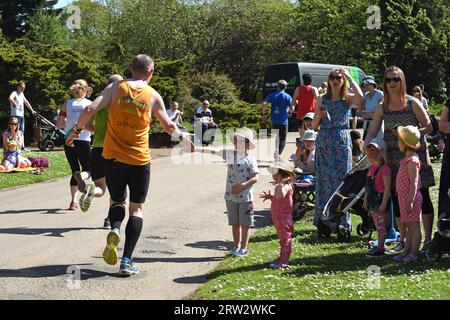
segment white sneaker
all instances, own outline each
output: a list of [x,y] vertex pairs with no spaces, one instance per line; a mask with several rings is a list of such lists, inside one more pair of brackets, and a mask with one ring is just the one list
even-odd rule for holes
[[236,251],[234,255],[238,257],[244,257],[248,255],[249,253],[248,254],[248,249],[240,249]]

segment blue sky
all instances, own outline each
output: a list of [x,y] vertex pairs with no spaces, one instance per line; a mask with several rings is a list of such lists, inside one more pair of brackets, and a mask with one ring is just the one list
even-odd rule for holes
[[55,8],[59,8],[64,7],[73,2],[73,0],[59,0],[57,4],[56,3]]

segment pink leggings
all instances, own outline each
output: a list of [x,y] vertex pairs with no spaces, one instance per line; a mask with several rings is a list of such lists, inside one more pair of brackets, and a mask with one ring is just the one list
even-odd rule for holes
[[386,213],[374,212],[372,212],[372,217],[378,233],[379,237],[383,237],[384,239],[387,235],[386,218]]
[[272,220],[277,232],[279,238],[280,246],[280,259],[282,263],[287,263],[289,259],[291,253],[292,241],[292,235],[294,231],[294,226],[291,212],[287,213],[278,213],[272,214]]

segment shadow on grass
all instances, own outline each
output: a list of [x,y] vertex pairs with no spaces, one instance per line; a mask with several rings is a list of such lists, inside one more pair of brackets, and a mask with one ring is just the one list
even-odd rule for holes
[[[414,271],[415,274],[420,273],[424,273],[428,270],[447,271],[450,267],[450,259],[442,260],[440,263],[432,264],[425,261],[413,264],[400,264],[392,260],[392,256],[388,256],[384,259],[372,260],[367,259],[364,254],[358,253],[344,253],[324,255],[325,256],[310,256],[299,258],[294,258],[289,261],[290,268],[284,269],[280,271],[287,275],[291,275],[301,277],[306,275],[329,272],[337,273],[352,272],[366,272],[370,266],[376,265],[380,267],[382,275],[389,276],[410,275],[410,271]],[[214,271],[208,275],[208,281],[232,273],[243,273],[256,271],[269,268],[269,261],[263,263],[234,267],[236,268],[218,270]]]

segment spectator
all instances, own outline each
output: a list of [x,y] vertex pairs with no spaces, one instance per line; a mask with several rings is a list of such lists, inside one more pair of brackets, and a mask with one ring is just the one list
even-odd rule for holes
[[428,113],[429,111],[428,101],[423,95],[423,94],[422,90],[420,86],[415,86],[413,89],[413,96],[418,99],[418,100],[422,102],[423,106]]
[[450,126],[450,97],[449,97],[443,110],[440,116],[439,125],[440,130],[446,137],[445,142],[446,140],[442,164],[440,178],[438,209],[438,214],[445,213],[450,213],[450,208],[446,204],[450,203],[450,199],[448,193],[450,186]]
[[[350,108],[361,101],[362,95],[361,89],[346,69],[334,69],[329,73],[327,94],[320,97],[317,102],[313,124],[314,129],[318,130],[320,124],[320,130],[316,142],[316,202],[314,218],[314,224],[318,229],[319,237],[325,234],[322,227],[324,223],[332,232],[336,232],[338,227],[342,235],[347,236],[351,230],[351,218],[350,214],[343,215],[338,226],[329,221],[323,221],[321,217],[326,204],[333,193],[338,187],[352,168],[352,147],[349,126]],[[347,79],[350,83],[354,93],[347,93]]]
[[[25,125],[24,106],[26,106],[33,115],[36,113],[29,102],[26,98],[24,94],[25,88],[26,87],[24,82],[19,82],[17,85],[16,90],[11,93],[9,97],[10,106],[11,112],[11,116],[17,117],[19,121],[19,129],[24,135],[25,129]],[[22,145],[22,149],[26,149],[24,143]]]
[[182,116],[185,114],[179,110],[179,104],[177,101],[173,101],[171,105],[171,109],[167,110],[167,113],[171,121],[175,122],[178,126],[180,125],[183,120],[182,121]]
[[427,92],[425,92],[424,84],[420,84],[419,86],[422,92],[423,97],[427,100],[428,103],[429,101],[429,96]]
[[16,117],[11,117],[8,123],[8,127],[3,134],[4,157],[3,158],[2,164],[0,167],[0,171],[8,171],[16,167],[22,168],[31,166],[31,162],[26,158],[22,157],[20,151],[23,144],[23,133],[19,129],[19,119]]
[[368,142],[372,140],[378,133],[384,122],[384,140],[387,145],[387,165],[392,169],[392,199],[394,206],[394,213],[401,236],[401,241],[393,251],[402,251],[404,246],[404,241],[406,233],[405,226],[400,218],[399,200],[395,192],[396,179],[400,164],[400,161],[404,158],[404,154],[399,150],[398,140],[397,127],[410,125],[418,127],[421,134],[420,140],[421,146],[417,151],[420,161],[420,171],[421,193],[423,197],[422,208],[422,218],[425,234],[425,241],[422,253],[431,240],[434,216],[434,209],[430,197],[429,188],[435,185],[434,175],[424,135],[432,133],[432,125],[429,117],[421,102],[417,99],[407,95],[406,79],[402,70],[398,67],[392,66],[387,69],[384,76],[384,100],[381,108],[377,108],[374,114],[372,123],[366,138],[365,143],[364,152],[369,155],[370,151],[367,147]]
[[202,144],[207,145],[214,142],[215,136],[215,131],[218,127],[218,125],[214,123],[212,112],[209,108],[210,104],[208,100],[204,100],[201,107],[196,110],[195,117],[195,125],[194,123],[196,133],[200,133],[201,129]]
[[285,92],[288,83],[284,80],[279,80],[277,84],[277,92],[272,93],[267,96],[263,102],[262,107],[262,116],[261,121],[263,124],[267,122],[266,110],[267,104],[271,103],[271,115],[272,129],[278,130],[276,141],[274,160],[280,160],[283,151],[285,147],[288,127],[288,119],[290,115],[294,110],[292,103],[292,99],[290,95]]
[[310,74],[304,73],[302,76],[303,84],[295,89],[293,98],[291,104],[291,109],[294,109],[297,104],[297,110],[296,119],[298,123],[298,127],[300,135],[301,134],[303,119],[306,114],[311,113],[315,111],[315,104],[319,94],[317,88],[311,86],[312,78]]
[[[373,114],[383,101],[383,92],[377,89],[377,84],[373,76],[366,76],[363,80],[363,85],[366,92],[360,105],[357,112],[363,112],[363,117],[364,121],[363,126],[364,133],[363,136],[364,140],[366,136],[373,116]],[[383,139],[383,125],[377,135],[377,138]]]

